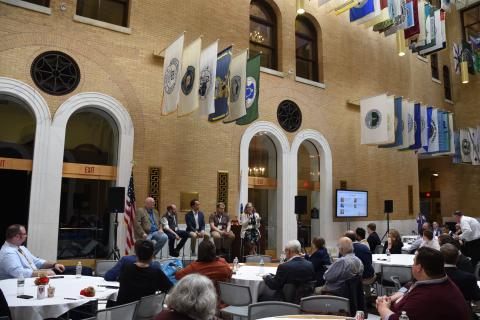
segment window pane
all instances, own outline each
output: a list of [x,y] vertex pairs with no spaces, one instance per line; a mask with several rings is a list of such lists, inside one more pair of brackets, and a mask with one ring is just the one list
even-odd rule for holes
[[49,7],[50,1],[51,0],[24,0],[24,1],[35,4],[42,6]]
[[310,26],[308,22],[307,23],[304,19],[298,18],[297,18],[295,22],[295,31],[298,33],[300,33],[308,37],[313,39],[317,37],[316,36],[314,30],[312,30],[313,26]]
[[113,181],[63,178],[62,182],[60,212],[60,225],[57,257],[60,259],[83,258],[104,258],[108,255],[110,215],[107,211],[107,200],[108,188],[114,185]]
[[273,27],[250,20],[250,40],[257,43],[269,46],[273,46],[273,32],[272,28]]
[[250,57],[253,57],[261,52],[262,52],[261,56],[260,60],[261,59],[260,63],[262,67],[264,67],[274,69],[273,60],[273,56],[272,51],[271,49],[260,46],[257,45],[250,42]]
[[437,79],[439,79],[438,61],[438,57],[437,54],[432,54],[431,56],[430,54],[431,64],[431,70],[432,78]]
[[76,14],[93,19],[102,21],[122,26],[127,27],[127,23],[126,19],[128,7],[128,0],[78,0]]
[[277,174],[277,158],[276,149],[274,144],[272,140],[266,135],[257,135],[252,138],[250,143],[249,150],[249,175],[261,177],[276,178]]
[[446,66],[443,67],[443,71],[444,89],[445,99],[450,100],[452,100],[451,93],[451,88],[450,79],[449,68]]
[[64,162],[106,165],[116,165],[117,157],[118,130],[114,121],[109,115],[102,111],[88,108],[72,115],[67,125],[65,143]]
[[296,36],[296,56],[299,57],[310,60],[315,60],[314,51],[314,46],[313,42],[310,41],[305,39],[298,36]]
[[259,4],[252,1],[252,2],[250,5],[250,15],[262,19],[262,20],[271,21],[272,19],[266,10],[260,5]]
[[313,81],[318,81],[318,79],[316,79],[314,70],[314,66],[313,62],[304,61],[304,60],[297,59],[296,64],[296,75],[303,78],[312,80]]
[[33,159],[33,155],[35,131],[35,119],[28,106],[22,100],[6,95],[0,95],[0,157],[28,159]]

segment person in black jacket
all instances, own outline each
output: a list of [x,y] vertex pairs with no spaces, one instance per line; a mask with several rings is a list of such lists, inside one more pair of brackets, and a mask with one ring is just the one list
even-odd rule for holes
[[363,269],[362,280],[373,279],[375,272],[372,263],[372,254],[367,246],[357,241],[356,232],[350,230],[345,233],[345,237],[349,238],[352,242],[355,256],[361,260],[364,267]]
[[125,264],[120,271],[119,280],[120,285],[116,302],[117,305],[120,305],[139,300],[145,296],[151,295],[160,290],[161,291],[167,293],[173,285],[165,274],[159,268],[150,266],[150,264],[153,258],[154,246],[152,242],[148,240],[141,240],[142,242],[136,248],[137,262],[130,264]]
[[461,245],[460,245],[459,241],[455,239],[452,236],[445,234],[438,236],[438,239],[440,246],[445,245],[443,244],[449,243],[455,246],[459,251],[458,259],[456,264],[457,268],[463,271],[468,272],[473,274],[474,272],[474,268],[472,264],[471,263],[470,258],[466,257],[460,250]]
[[[168,237],[169,252],[172,257],[178,257],[181,249],[182,249],[189,237],[189,235],[186,231],[178,229],[178,219],[175,204],[171,204],[167,206],[167,212],[163,216],[161,220],[164,230]],[[180,240],[176,248],[175,247],[175,240]]]
[[387,248],[389,250],[391,254],[401,254],[402,252],[403,243],[401,239],[400,235],[398,231],[394,229],[390,229],[388,236],[388,238],[384,245],[383,252],[384,253],[386,253]]
[[378,245],[381,245],[381,241],[377,233],[376,232],[376,224],[374,223],[369,223],[367,226],[367,231],[369,235],[367,239],[368,245],[369,243],[370,250],[372,254],[374,253],[375,249]]
[[312,249],[313,253],[310,255],[305,255],[305,259],[312,263],[315,271],[316,279],[316,286],[319,287],[324,285],[325,281],[323,276],[327,268],[327,265],[331,265],[331,260],[326,248],[325,247],[325,239],[318,237],[314,237],[312,241],[313,248]]
[[197,238],[202,238],[204,239],[209,237],[205,233],[205,224],[204,213],[200,211],[200,202],[196,199],[191,199],[190,205],[192,210],[186,213],[185,220],[187,226],[186,231],[189,235],[191,239],[191,254],[195,256],[195,250],[196,246]]
[[263,293],[259,298],[259,301],[284,300],[283,289],[286,284],[306,285],[310,282],[315,281],[315,271],[312,263],[301,256],[301,243],[297,240],[292,240],[285,246],[285,252],[287,261],[279,265],[275,275],[266,275],[262,278],[269,289],[276,290],[274,294]]
[[442,245],[440,250],[445,260],[445,271],[448,276],[457,286],[460,290],[467,301],[480,301],[480,289],[477,284],[476,277],[472,274],[461,270],[457,268],[456,264],[458,259],[459,250],[452,244],[447,243],[447,244]]

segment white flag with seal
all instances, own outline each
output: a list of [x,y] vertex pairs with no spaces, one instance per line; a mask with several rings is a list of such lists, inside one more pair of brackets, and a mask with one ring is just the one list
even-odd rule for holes
[[472,165],[480,165],[480,151],[478,141],[477,133],[477,129],[475,128],[468,128],[468,130],[471,146],[471,157]]
[[428,152],[431,153],[435,152],[439,152],[439,132],[438,113],[438,109],[436,108],[432,108],[430,121],[429,128],[429,137]]
[[163,102],[162,114],[166,115],[175,111],[179,101],[179,97],[181,76],[182,55],[184,39],[184,33],[179,38],[172,43],[165,51],[164,65],[163,70],[164,77]]
[[460,137],[459,141],[461,154],[461,158],[463,163],[471,163],[472,161],[471,157],[472,153],[472,148],[471,141],[469,135],[469,130],[467,129],[460,129]]
[[246,87],[246,70],[248,54],[248,50],[244,50],[244,51],[233,58],[230,67],[230,75],[229,106],[229,113],[223,121],[225,123],[232,122],[246,115],[246,103],[245,99]]
[[369,144],[374,145],[383,144],[387,144],[395,142],[394,107],[394,97],[384,94],[360,100],[361,112],[360,118],[361,124],[361,144]]
[[[415,144],[415,121],[414,117],[415,113],[415,109],[414,102],[412,101],[407,100],[408,114],[406,126],[407,126],[408,147]],[[412,149],[407,149],[410,150]]]
[[199,73],[200,55],[202,44],[201,37],[199,37],[184,49],[183,53],[182,68],[180,87],[180,95],[178,111],[178,116],[186,115],[196,110],[199,106],[198,87],[199,89]]
[[218,40],[215,41],[201,52],[199,73],[200,73],[199,85],[200,115],[206,117],[210,114],[215,113],[215,86],[216,72],[217,62]]
[[424,150],[428,150],[428,128],[427,111],[427,107],[422,105],[421,108],[421,136],[422,146]]

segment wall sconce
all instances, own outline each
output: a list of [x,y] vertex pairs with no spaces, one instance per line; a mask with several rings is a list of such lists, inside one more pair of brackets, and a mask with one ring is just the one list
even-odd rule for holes
[[296,8],[297,14],[301,14],[300,15],[305,13],[305,0],[296,0]]
[[462,61],[460,64],[461,74],[461,78],[462,84],[466,84],[469,83],[468,63],[468,62],[469,61]]
[[399,56],[405,56],[405,51],[406,46],[404,30],[397,30],[396,35],[397,51]]

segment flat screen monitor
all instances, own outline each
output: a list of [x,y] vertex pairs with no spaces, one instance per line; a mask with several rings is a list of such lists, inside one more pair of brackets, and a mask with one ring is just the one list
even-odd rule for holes
[[350,190],[344,190],[336,189],[336,217],[368,217],[368,191]]

